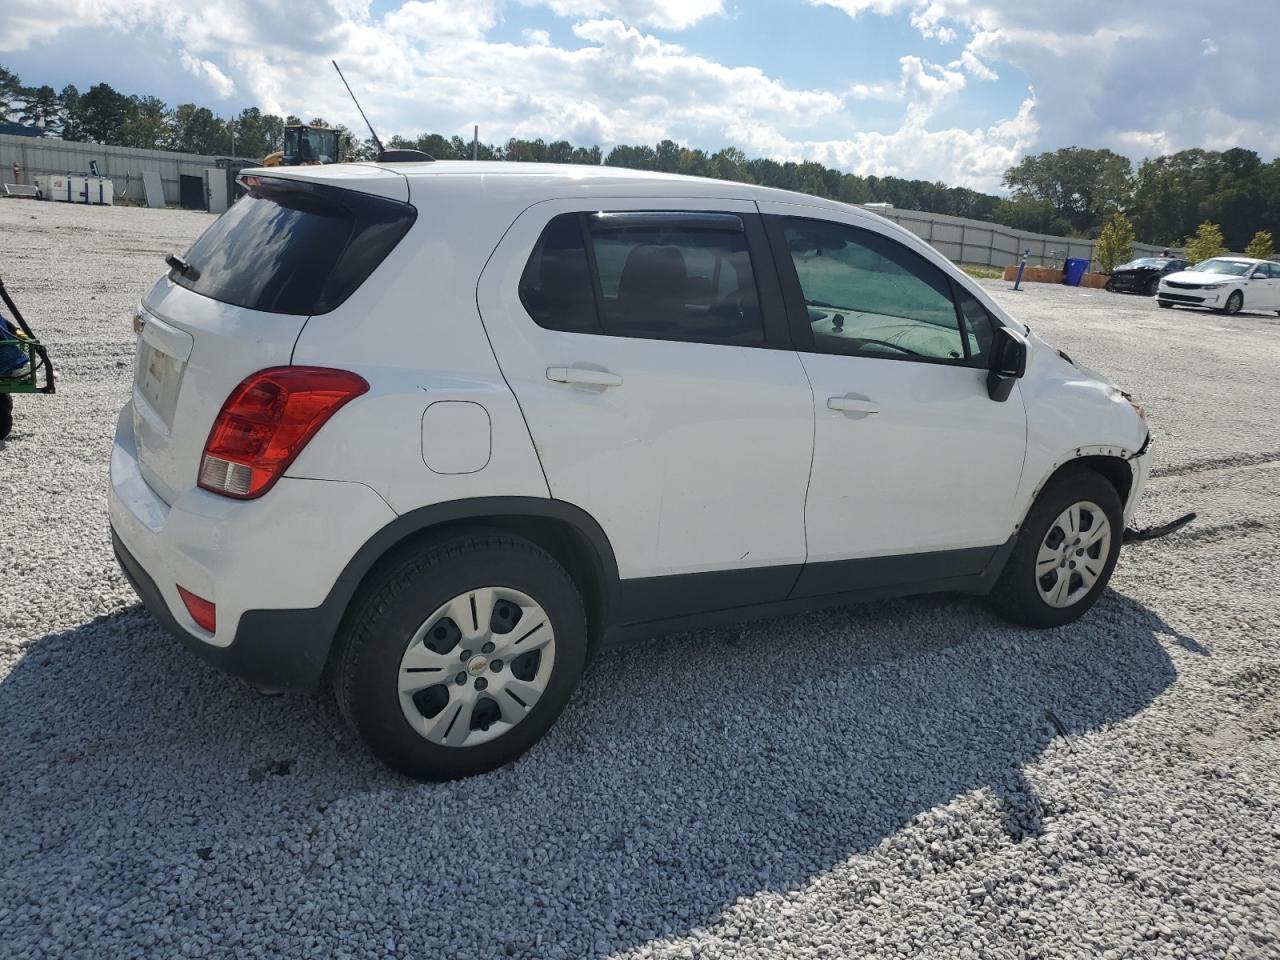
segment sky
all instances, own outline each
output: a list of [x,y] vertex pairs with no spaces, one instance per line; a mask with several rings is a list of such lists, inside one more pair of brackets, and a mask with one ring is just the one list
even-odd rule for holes
[[818,162],[855,173],[915,177],[997,192],[1003,171],[1024,155],[1067,146],[1108,147],[1136,159],[1191,147],[1256,149],[1268,160],[1280,153],[1280,100],[1269,77],[1280,29],[1280,0],[1128,0],[750,0],[217,0],[6,0],[0,22],[0,62],[31,85],[87,87],[103,80],[122,92],[157,95],[172,105],[194,101],[228,117],[249,105],[365,129],[328,61],[337,59],[382,138],[432,132],[469,137],[476,122],[485,142],[538,137],[588,144],[653,143],[666,137],[711,151],[734,144],[750,155]]

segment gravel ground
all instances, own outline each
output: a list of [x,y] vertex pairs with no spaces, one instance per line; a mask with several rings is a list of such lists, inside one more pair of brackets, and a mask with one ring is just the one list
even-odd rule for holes
[[0,850],[0,952],[9,957],[253,956],[578,957],[1280,957],[1280,599],[1280,399],[1280,318],[1159,311],[1151,300],[1061,287],[987,282],[997,299],[1080,362],[1108,373],[1149,407],[1158,466],[1138,520],[1151,523],[1196,508],[1201,520],[1170,539],[1126,550],[1108,594],[1081,624],[1042,633],[1009,628],[971,598],[884,603],[666,638],[600,657],[559,725],[526,759],[493,775],[431,787],[402,781],[365,756],[324,698],[263,698],[188,656],[139,606],[109,554],[104,502],[109,442],[131,371],[130,311],[171,249],[180,249],[210,221],[203,214],[0,201],[0,271],[61,364],[58,396],[20,399],[14,436],[0,448]]

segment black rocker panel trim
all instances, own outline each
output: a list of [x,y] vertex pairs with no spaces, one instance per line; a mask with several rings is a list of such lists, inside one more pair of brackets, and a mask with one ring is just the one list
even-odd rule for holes
[[989,567],[1000,566],[1012,547],[1012,538],[1006,545],[862,559],[621,580],[618,589],[618,601],[612,623],[621,628],[738,609],[751,610],[775,604],[798,605],[830,598],[878,597],[981,587]]
[[[882,577],[869,577],[861,583],[852,579],[843,579],[837,592],[800,596],[795,591],[787,598],[779,601],[754,603],[613,626],[607,631],[602,646],[610,647],[663,634],[755,620],[816,609],[853,604],[888,598],[947,592],[983,595],[990,593],[1017,541],[1015,535],[999,547],[974,551],[948,551],[913,555],[925,577],[908,581],[888,582]],[[658,579],[687,582],[671,584],[674,595],[680,596],[695,588],[703,573]],[[949,562],[973,560],[968,553],[986,553],[988,561],[974,573],[958,573],[963,567],[947,566]],[[843,577],[866,569],[847,566],[862,561],[840,561],[809,566],[841,568],[836,572]],[[926,575],[946,569],[946,575],[933,577]],[[896,570],[910,574],[912,567],[904,566]],[[621,589],[624,594],[627,589],[625,580]]]

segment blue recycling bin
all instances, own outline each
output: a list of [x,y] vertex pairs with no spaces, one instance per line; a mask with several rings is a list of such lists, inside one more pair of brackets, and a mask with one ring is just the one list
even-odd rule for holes
[[1090,260],[1077,258],[1066,258],[1064,268],[1064,281],[1067,285],[1076,286],[1080,285],[1084,275],[1087,271]]

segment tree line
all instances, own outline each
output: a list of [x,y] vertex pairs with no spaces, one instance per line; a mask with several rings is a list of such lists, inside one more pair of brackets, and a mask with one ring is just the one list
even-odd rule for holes
[[[1182,247],[1206,221],[1219,225],[1227,249],[1242,250],[1258,229],[1280,234],[1280,157],[1265,164],[1255,151],[1237,147],[1222,152],[1193,149],[1142,161],[1136,168],[1128,158],[1107,149],[1066,148],[1025,157],[1003,174],[1009,198],[926,180],[855,175],[816,163],[750,158],[733,145],[711,152],[664,140],[655,145],[617,145],[609,150],[562,141],[510,139],[501,144],[473,143],[460,137],[427,132],[414,137],[392,136],[386,146],[419,149],[439,159],[478,159],[608,165],[756,183],[857,204],[883,201],[897,207],[999,223],[1019,230],[1094,239],[1117,212],[1128,218],[1137,237],[1151,243]],[[261,158],[281,147],[285,125],[301,122],[298,117],[267,114],[253,106],[228,119],[192,102],[171,107],[155,96],[126,95],[101,82],[82,92],[75,87],[24,86],[17,76],[0,65],[0,120],[11,118],[67,140],[205,154]],[[340,126],[350,159],[372,159],[375,145]]]

